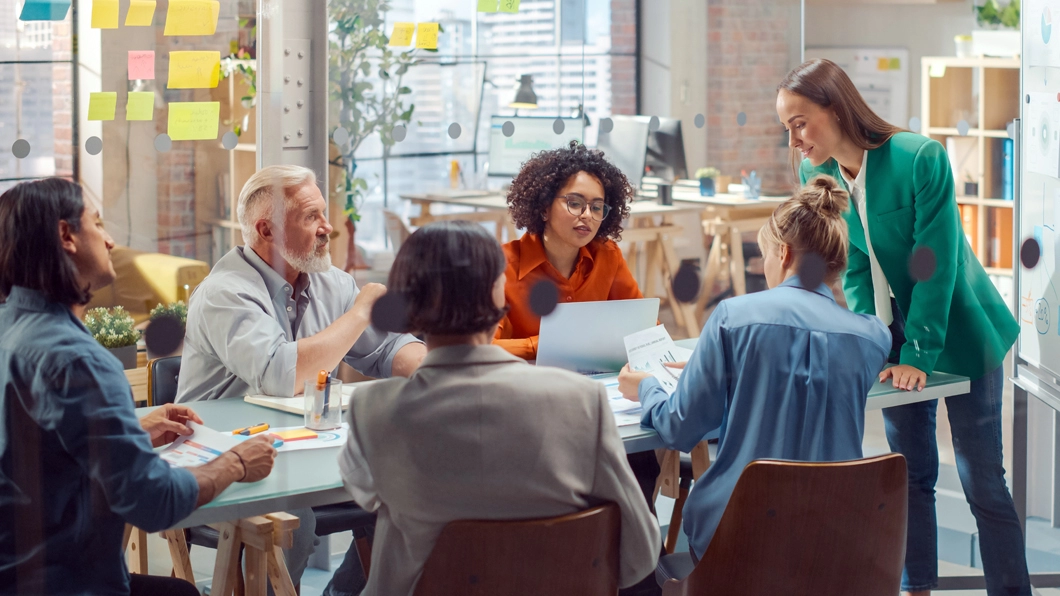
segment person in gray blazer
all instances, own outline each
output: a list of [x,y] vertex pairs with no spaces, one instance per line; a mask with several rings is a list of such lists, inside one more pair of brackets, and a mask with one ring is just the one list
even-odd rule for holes
[[404,322],[404,329],[424,334],[428,353],[419,368],[408,378],[387,379],[355,392],[349,410],[350,438],[338,458],[346,489],[365,510],[378,512],[369,581],[362,595],[411,595],[437,537],[448,522],[467,519],[525,519],[565,515],[604,501],[615,502],[621,510],[620,587],[632,586],[653,572],[660,552],[660,530],[627,463],[626,456],[602,383],[561,369],[532,366],[491,343],[497,325],[504,315],[505,255],[496,240],[478,224],[457,221],[432,223],[412,234],[399,251],[389,277],[389,291],[375,307]]

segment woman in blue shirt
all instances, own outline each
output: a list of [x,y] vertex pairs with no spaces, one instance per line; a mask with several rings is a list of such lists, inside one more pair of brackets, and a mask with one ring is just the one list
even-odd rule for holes
[[697,561],[706,551],[743,468],[753,460],[769,458],[808,461],[840,461],[861,458],[865,403],[869,389],[885,364],[892,339],[886,327],[875,317],[853,313],[836,304],[829,286],[846,268],[848,236],[842,214],[848,207],[848,196],[831,177],[818,177],[778,208],[758,234],[769,290],[724,300],[710,317],[673,395],[669,397],[654,377],[624,369],[620,376],[620,389],[627,398],[643,402],[642,425],[655,429],[668,447],[688,452],[712,430],[720,429],[717,459],[694,485],[683,510],[685,532]]

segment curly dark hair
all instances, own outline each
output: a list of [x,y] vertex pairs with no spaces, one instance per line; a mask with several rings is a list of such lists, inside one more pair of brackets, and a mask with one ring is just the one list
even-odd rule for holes
[[625,175],[614,165],[606,159],[602,151],[590,149],[573,140],[568,147],[539,152],[524,164],[512,184],[507,196],[510,213],[515,225],[539,236],[543,234],[546,225],[542,215],[550,209],[560,189],[578,172],[583,171],[597,178],[604,189],[604,198],[611,211],[601,224],[595,239],[610,239],[617,242],[621,239],[622,221],[629,216],[629,204],[634,196],[634,190]]

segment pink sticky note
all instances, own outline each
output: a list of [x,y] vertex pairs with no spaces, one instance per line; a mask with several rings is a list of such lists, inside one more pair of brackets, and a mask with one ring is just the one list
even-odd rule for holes
[[155,79],[155,51],[128,51],[128,79],[131,80],[141,79],[146,80],[151,80]]

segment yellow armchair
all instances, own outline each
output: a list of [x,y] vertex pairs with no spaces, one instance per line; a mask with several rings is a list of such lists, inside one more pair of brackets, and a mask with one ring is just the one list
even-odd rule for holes
[[209,265],[201,261],[157,253],[146,253],[118,245],[111,254],[117,276],[113,284],[96,292],[89,304],[89,308],[123,306],[138,323],[148,318],[150,309],[161,303],[167,304],[181,300],[187,301],[189,295],[210,271]]

